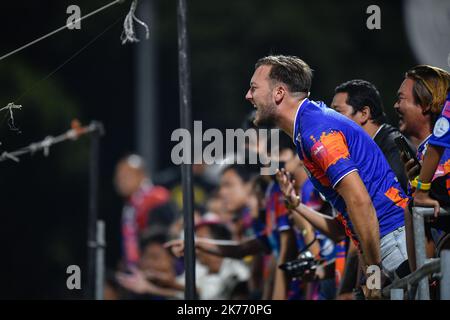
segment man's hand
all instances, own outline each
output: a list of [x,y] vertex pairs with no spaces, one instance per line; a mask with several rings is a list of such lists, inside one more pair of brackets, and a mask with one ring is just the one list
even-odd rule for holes
[[292,207],[297,207],[301,202],[300,196],[299,195],[295,189],[294,184],[295,184],[295,180],[291,178],[291,173],[287,172],[284,168],[280,170],[277,170],[276,174],[276,178],[280,186],[280,188],[285,198]]
[[362,286],[362,289],[364,293],[365,298],[368,300],[378,300],[382,299],[382,294],[380,289],[369,289],[365,286]]
[[418,190],[415,191],[414,200],[413,198],[415,206],[432,207],[434,208],[434,217],[436,218],[439,216],[440,206],[439,202],[436,200],[431,198],[428,191]]
[[146,278],[151,281],[158,285],[165,287],[173,287],[176,282],[174,275],[169,272],[163,272],[152,270],[148,270],[144,273],[146,277]]
[[[183,239],[175,239],[177,240],[172,240],[167,242],[164,244],[164,248],[169,249],[172,254],[176,257],[178,258],[183,256],[184,254],[184,248],[185,248]],[[213,239],[200,238],[196,238],[195,241],[195,248],[210,254],[221,255],[220,251],[216,250],[214,250],[215,246],[211,246],[211,242],[209,242]]]
[[345,292],[347,293],[342,293],[338,295],[337,294],[336,300],[355,300],[355,297],[353,292]]
[[[431,183],[433,177],[439,164],[441,158],[445,150],[445,148],[432,145],[428,145],[426,153],[423,162],[421,171],[418,180],[424,183]],[[434,217],[438,218],[439,212],[439,202],[429,197],[429,191],[420,190],[416,190],[414,197],[414,205],[419,206],[425,206],[434,208]]]
[[409,180],[413,180],[419,175],[420,171],[420,167],[415,163],[414,159],[408,159],[404,153],[402,151],[401,153],[401,158],[405,165],[407,176]]
[[175,239],[177,240],[172,240],[167,242],[164,244],[164,248],[169,249],[172,254],[176,257],[178,258],[183,256],[184,254],[184,240],[182,239]]
[[120,273],[116,273],[116,278],[120,285],[126,289],[133,292],[137,294],[147,294],[153,292],[154,286],[148,281],[147,281],[143,272],[136,269],[133,269],[132,274]]
[[[380,265],[379,264],[380,271],[381,269],[380,277],[379,282],[380,280],[380,289],[369,289],[365,286],[361,286],[366,299],[369,300],[374,300],[383,299],[382,292],[382,288],[384,288],[385,287],[388,280],[387,276]],[[371,276],[373,275],[368,273],[367,274],[368,268],[367,264],[364,269],[365,271],[366,269],[365,275],[366,279]]]

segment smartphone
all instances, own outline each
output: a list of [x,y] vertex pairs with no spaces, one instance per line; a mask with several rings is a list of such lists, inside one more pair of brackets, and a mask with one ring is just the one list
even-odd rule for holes
[[395,142],[400,151],[404,153],[408,159],[408,160],[413,159],[415,164],[415,165],[419,166],[419,170],[421,169],[421,165],[417,158],[415,153],[414,151],[407,142],[405,138],[401,135],[393,139]]

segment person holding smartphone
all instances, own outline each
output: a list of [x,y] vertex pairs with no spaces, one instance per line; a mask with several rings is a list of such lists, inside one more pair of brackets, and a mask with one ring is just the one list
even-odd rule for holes
[[[424,65],[419,65],[406,72],[405,77],[398,91],[398,99],[394,106],[400,118],[399,127],[401,132],[410,137],[417,146],[417,159],[412,159],[402,152],[402,156],[410,183],[409,194],[414,200],[414,205],[421,206],[431,206],[435,208],[435,219],[440,206],[450,206],[450,161],[449,136],[448,138],[450,108],[448,104],[448,92],[450,85],[450,74],[444,70],[435,67]],[[441,217],[427,224],[427,235],[429,240],[427,244],[428,256],[432,256],[435,248],[446,233],[450,232],[450,219],[446,217]],[[411,270],[416,270],[412,220],[410,208],[405,208],[405,221],[409,263]],[[422,164],[422,170],[417,163],[418,159]]]
[[[438,169],[439,174],[442,170],[445,174],[445,188],[447,197],[445,197],[445,192],[443,192],[443,198],[441,202],[445,206],[450,206],[450,182],[449,173],[450,159],[444,158],[445,162],[441,164],[442,157],[450,148],[450,88],[440,116],[436,122],[431,136],[428,142],[428,147],[427,152],[423,158],[423,165],[418,176],[416,185],[419,183],[424,187],[420,188],[416,187],[416,191],[414,197],[414,204],[418,206],[434,206],[434,216],[438,217],[441,204],[438,200],[433,199],[430,195],[431,183],[432,179]],[[426,188],[429,184],[430,185],[430,189]]]

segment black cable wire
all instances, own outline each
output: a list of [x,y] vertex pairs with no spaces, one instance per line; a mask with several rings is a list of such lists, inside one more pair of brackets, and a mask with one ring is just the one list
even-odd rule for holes
[[59,65],[53,70],[48,74],[41,79],[36,82],[20,96],[13,102],[16,102],[21,101],[24,97],[37,87],[40,83],[44,82],[70,62],[80,54],[108,31],[117,24],[124,18],[120,16],[117,20],[107,27],[100,33],[97,35],[92,39],[85,45],[80,49],[78,50],[61,64]]

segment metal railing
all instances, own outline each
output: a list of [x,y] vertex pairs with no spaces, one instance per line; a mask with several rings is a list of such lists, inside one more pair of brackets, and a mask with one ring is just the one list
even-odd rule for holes
[[[441,300],[450,300],[450,250],[442,250],[440,258],[427,260],[426,255],[425,217],[433,216],[434,212],[434,208],[414,207],[412,209],[416,263],[416,271],[403,278],[395,280],[392,284],[383,289],[383,296],[389,297],[393,300],[403,300],[404,289],[407,290],[409,299],[428,300],[430,299],[428,276],[435,274],[436,278],[440,279],[440,296]],[[440,216],[450,215],[450,210],[442,208],[440,210]]]

